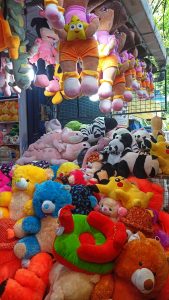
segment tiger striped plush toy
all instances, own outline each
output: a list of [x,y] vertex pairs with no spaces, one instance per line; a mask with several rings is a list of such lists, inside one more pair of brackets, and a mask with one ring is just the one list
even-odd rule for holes
[[84,141],[88,141],[91,145],[94,144],[98,143],[97,142],[100,138],[105,136],[106,134],[117,126],[117,122],[114,118],[102,117],[96,117],[98,118],[94,119],[93,123],[88,125],[86,128],[82,128],[81,131],[84,137]]

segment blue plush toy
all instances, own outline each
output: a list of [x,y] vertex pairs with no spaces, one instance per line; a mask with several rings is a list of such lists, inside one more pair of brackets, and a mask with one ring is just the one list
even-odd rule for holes
[[15,235],[21,239],[18,241],[14,247],[14,252],[17,257],[21,259],[27,259],[31,257],[40,252],[46,252],[50,253],[52,252],[54,240],[56,236],[56,231],[58,227],[58,223],[57,218],[59,210],[66,205],[72,203],[72,199],[71,195],[69,191],[69,186],[65,185],[50,180],[36,185],[35,191],[33,199],[33,207],[35,216],[31,216],[27,217],[20,221],[16,223],[14,227]]

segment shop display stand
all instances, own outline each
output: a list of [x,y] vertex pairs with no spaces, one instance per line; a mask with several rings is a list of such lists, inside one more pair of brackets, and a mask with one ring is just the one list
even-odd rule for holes
[[[10,161],[15,161],[19,158],[20,154],[20,150],[19,129],[19,100],[17,96],[16,97],[4,98],[0,98],[0,163],[6,163]],[[16,134],[15,135],[14,130],[16,130]],[[12,133],[13,130],[13,135]]]

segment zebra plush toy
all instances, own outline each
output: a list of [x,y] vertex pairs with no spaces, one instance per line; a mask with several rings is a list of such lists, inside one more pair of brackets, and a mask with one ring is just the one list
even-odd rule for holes
[[107,162],[113,165],[113,166],[116,170],[118,176],[128,177],[129,175],[133,175],[137,177],[138,178],[142,178],[153,177],[157,175],[159,171],[159,163],[157,157],[152,156],[147,154],[141,154],[133,152],[131,148],[132,142],[132,138],[130,134],[126,133],[127,134],[123,134],[120,136],[116,136],[116,138],[109,143],[108,148],[109,155],[108,156]]
[[84,128],[81,129],[81,133],[82,133],[84,137],[84,141],[88,141],[91,145],[98,143],[97,142],[100,138],[105,136],[107,132],[111,131],[113,129],[117,126],[117,122],[114,118],[102,117],[97,117],[93,122],[93,123]]

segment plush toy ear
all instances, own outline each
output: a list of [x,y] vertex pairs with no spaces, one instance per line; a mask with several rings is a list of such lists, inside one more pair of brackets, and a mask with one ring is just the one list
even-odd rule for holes
[[105,121],[106,132],[107,132],[113,129],[118,125],[117,121],[113,118],[104,117],[106,118],[104,119]]
[[123,143],[126,149],[126,147],[131,147],[132,143],[132,137],[129,133],[125,133],[121,135],[121,140]]
[[164,136],[163,135],[159,135],[157,138],[157,143],[160,142],[166,142],[166,140]]
[[50,168],[49,168],[45,169],[45,170],[47,177],[48,180],[52,179],[54,177],[54,173],[52,169]]

